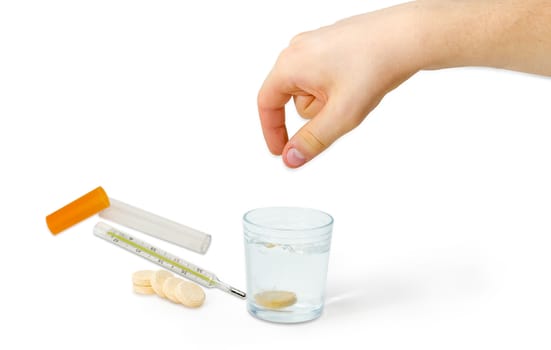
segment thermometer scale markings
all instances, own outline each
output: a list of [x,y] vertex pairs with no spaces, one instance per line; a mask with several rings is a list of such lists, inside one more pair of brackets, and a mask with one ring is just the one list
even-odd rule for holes
[[162,255],[157,253],[158,249],[154,247],[147,248],[142,245],[136,243],[133,237],[126,238],[121,235],[111,231],[105,233],[113,238],[113,243],[118,243],[117,240],[121,241],[135,248],[136,248],[136,253],[142,255],[141,252],[144,252],[160,260],[159,262],[165,262],[169,264],[182,270],[183,273],[189,273],[210,283],[211,279],[187,267],[180,264],[176,261],[168,258]]

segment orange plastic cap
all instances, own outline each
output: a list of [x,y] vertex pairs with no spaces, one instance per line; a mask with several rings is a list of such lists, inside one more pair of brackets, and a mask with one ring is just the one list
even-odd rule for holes
[[72,202],[51,214],[46,217],[46,221],[49,229],[53,234],[57,234],[70,227],[89,217],[110,206],[109,198],[102,187],[99,187]]

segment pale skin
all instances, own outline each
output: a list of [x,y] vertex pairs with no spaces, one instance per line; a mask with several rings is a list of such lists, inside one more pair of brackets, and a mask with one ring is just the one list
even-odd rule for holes
[[[420,0],[345,19],[334,24],[295,36],[287,48],[283,50],[258,93],[258,108],[264,137],[271,153],[281,156],[288,167],[297,168],[316,157],[336,140],[359,125],[379,103],[385,95],[419,71],[468,66],[493,67],[547,76],[551,76],[551,0]],[[309,121],[289,139],[285,122],[285,105],[293,97],[298,114]]]

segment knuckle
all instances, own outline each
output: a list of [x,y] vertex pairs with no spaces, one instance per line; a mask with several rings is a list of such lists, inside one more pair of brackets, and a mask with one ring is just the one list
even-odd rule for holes
[[288,47],[284,49],[283,49],[278,56],[276,66],[280,68],[285,68],[290,65],[296,60],[297,54],[297,50],[293,47]]
[[300,130],[299,133],[303,140],[307,143],[310,148],[317,151],[321,151],[327,148],[328,147],[328,143],[322,140],[319,136],[315,135],[313,131],[310,130],[305,128],[305,129]]
[[302,32],[292,37],[289,43],[290,46],[296,45],[300,43],[303,39],[307,37],[308,33],[311,33],[308,31],[304,32]]

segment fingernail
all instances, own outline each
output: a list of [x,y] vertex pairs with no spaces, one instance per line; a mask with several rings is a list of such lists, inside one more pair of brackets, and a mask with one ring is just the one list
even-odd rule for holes
[[298,167],[305,163],[306,159],[302,153],[296,149],[294,148],[290,148],[292,149],[289,149],[286,155],[286,162],[289,166],[294,167]]

